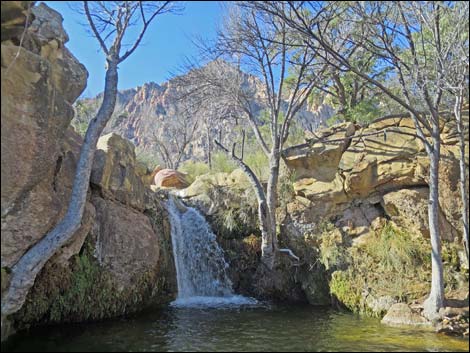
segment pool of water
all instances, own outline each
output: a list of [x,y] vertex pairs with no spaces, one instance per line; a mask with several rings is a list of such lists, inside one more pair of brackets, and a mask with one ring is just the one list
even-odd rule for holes
[[82,351],[468,351],[469,347],[468,339],[453,338],[427,331],[397,328],[381,325],[378,320],[358,317],[349,313],[341,313],[330,309],[307,306],[276,306],[262,305],[219,308],[172,306],[151,310],[131,317],[98,323],[39,328],[26,333],[18,334],[2,345],[2,351],[61,351],[65,352]]

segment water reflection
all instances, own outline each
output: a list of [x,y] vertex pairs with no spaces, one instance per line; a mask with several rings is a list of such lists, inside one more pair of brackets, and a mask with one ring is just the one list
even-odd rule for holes
[[468,340],[451,338],[425,331],[393,328],[382,326],[377,320],[360,318],[350,314],[335,312],[329,309],[315,308],[305,306],[253,307],[245,307],[216,309],[168,307],[163,309],[150,311],[130,318],[100,323],[41,329],[17,336],[2,345],[2,350],[25,351],[188,351],[364,351],[468,351]]

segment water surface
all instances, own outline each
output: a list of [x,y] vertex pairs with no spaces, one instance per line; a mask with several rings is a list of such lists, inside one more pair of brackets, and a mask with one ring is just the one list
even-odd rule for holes
[[272,306],[263,305],[220,308],[189,307],[173,306],[152,310],[132,317],[92,324],[67,325],[37,329],[15,336],[2,346],[2,350],[23,351],[62,351],[66,352],[81,351],[468,351],[469,347],[468,339],[453,338],[427,331],[396,328],[381,325],[378,320],[359,317],[349,313],[343,313],[324,308],[317,308],[309,306]]

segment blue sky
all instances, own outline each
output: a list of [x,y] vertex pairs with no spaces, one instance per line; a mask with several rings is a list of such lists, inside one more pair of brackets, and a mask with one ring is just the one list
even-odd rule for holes
[[[179,72],[185,56],[197,56],[197,49],[191,41],[197,36],[209,40],[214,38],[217,27],[221,22],[221,17],[223,12],[222,5],[215,1],[189,1],[183,3],[184,9],[181,14],[165,14],[156,18],[145,35],[143,43],[127,60],[120,64],[119,75],[119,89],[132,88],[151,81],[161,83],[170,78],[172,73]],[[96,39],[90,36],[85,27],[80,24],[86,21],[80,14],[75,13],[66,1],[44,1],[47,5],[61,13],[64,19],[63,25],[70,39],[66,45],[79,61],[84,64],[89,72],[88,85],[82,95],[86,97],[94,96],[102,91],[104,84],[105,65],[104,57],[100,51]]]

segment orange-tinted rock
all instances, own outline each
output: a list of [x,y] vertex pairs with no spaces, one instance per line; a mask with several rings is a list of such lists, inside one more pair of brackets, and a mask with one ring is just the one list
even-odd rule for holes
[[172,169],[162,169],[155,175],[154,182],[155,186],[160,187],[171,187],[181,189],[188,187],[189,183],[186,178],[186,174],[177,171]]
[[154,183],[155,177],[157,173],[164,169],[164,168],[159,165],[157,165],[153,171],[152,171],[150,175],[152,184]]

